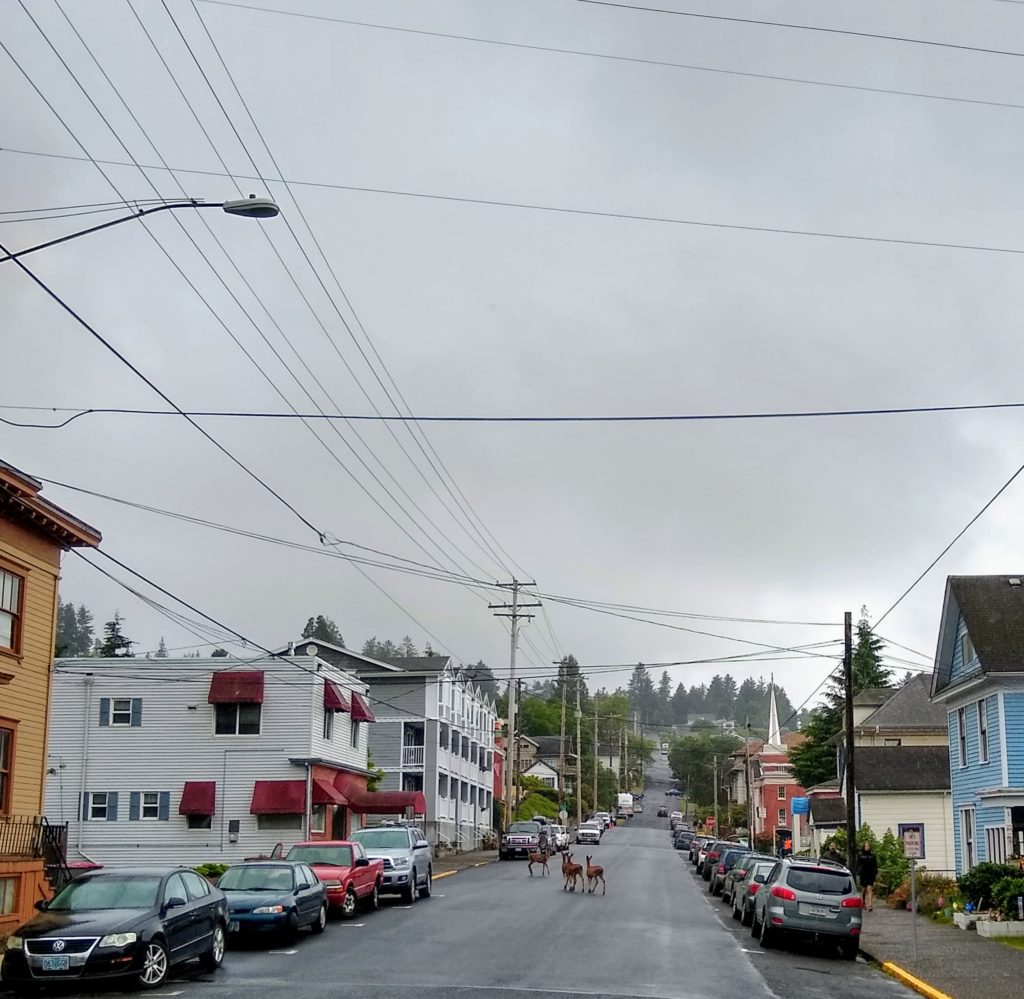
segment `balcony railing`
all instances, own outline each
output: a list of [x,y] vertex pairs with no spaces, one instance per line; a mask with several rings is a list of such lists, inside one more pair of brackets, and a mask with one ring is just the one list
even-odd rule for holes
[[424,746],[407,745],[402,748],[402,762],[403,766],[423,767],[424,763]]

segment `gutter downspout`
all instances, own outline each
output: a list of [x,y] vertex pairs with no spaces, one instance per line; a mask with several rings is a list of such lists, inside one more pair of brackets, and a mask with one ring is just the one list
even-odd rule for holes
[[94,679],[92,673],[87,673],[84,678],[85,694],[85,702],[83,720],[83,740],[82,757],[80,763],[80,790],[77,819],[77,835],[76,852],[90,862],[95,862],[83,852],[84,815],[86,806],[86,794],[89,745],[89,738],[91,711],[91,692]]
[[305,796],[305,817],[304,821],[305,829],[305,838],[308,842],[312,836],[311,818],[312,810],[312,763],[307,760],[306,765]]

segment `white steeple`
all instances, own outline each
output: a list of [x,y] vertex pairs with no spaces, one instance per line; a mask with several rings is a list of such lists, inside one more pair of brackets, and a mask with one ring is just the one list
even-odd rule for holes
[[777,749],[784,752],[779,722],[778,713],[773,674],[772,673],[770,685],[770,696],[769,719],[767,746]]

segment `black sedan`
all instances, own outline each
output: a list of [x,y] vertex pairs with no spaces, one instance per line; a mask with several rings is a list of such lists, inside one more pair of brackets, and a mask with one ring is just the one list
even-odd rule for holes
[[309,866],[300,862],[278,861],[259,861],[228,867],[217,883],[227,897],[228,913],[228,929],[231,934],[277,932],[292,940],[301,927],[308,927],[315,933],[322,933],[326,927],[328,904],[325,886]]
[[215,971],[223,961],[228,916],[225,895],[197,873],[186,869],[157,867],[94,871],[71,880],[50,902],[37,903],[40,913],[9,937],[0,972],[3,980],[17,993],[32,993],[45,984],[91,979],[128,978],[141,988],[154,989],[164,984],[171,966],[197,958],[206,970]]

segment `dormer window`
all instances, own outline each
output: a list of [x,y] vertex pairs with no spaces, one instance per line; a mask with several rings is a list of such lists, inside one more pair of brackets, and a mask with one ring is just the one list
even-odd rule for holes
[[972,641],[969,635],[965,633],[962,637],[961,642],[961,646],[963,661],[965,666],[973,662],[978,658]]

